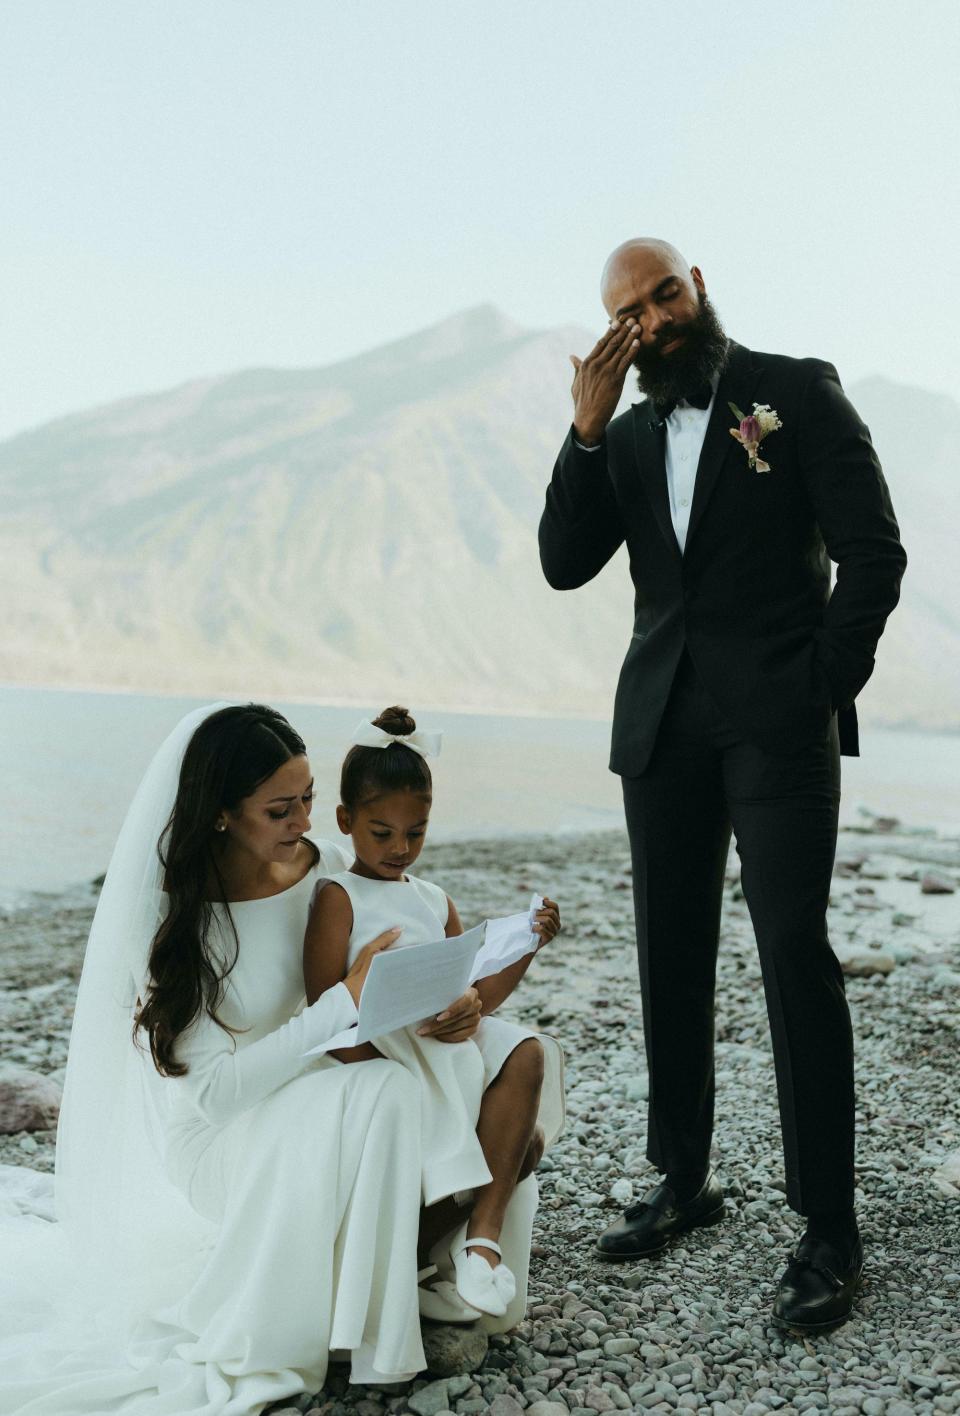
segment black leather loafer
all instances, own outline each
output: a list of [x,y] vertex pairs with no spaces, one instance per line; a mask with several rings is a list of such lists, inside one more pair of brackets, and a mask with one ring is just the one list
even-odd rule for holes
[[622,1217],[602,1234],[596,1244],[596,1253],[602,1258],[615,1261],[644,1257],[662,1251],[674,1237],[686,1231],[719,1222],[724,1216],[723,1191],[711,1170],[695,1197],[684,1203],[679,1202],[672,1188],[664,1180],[640,1201],[629,1207]]
[[805,1235],[789,1258],[788,1265],[780,1281],[773,1307],[773,1319],[777,1326],[805,1331],[825,1331],[840,1325],[849,1318],[863,1266],[863,1249],[859,1237],[848,1257],[827,1241]]

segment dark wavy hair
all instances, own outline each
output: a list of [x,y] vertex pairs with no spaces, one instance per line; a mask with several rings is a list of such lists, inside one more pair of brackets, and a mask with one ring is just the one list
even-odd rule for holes
[[[288,760],[307,751],[301,738],[281,714],[269,707],[253,703],[221,709],[203,720],[186,747],[172,813],[157,844],[170,906],[151,943],[147,994],[134,1019],[134,1038],[146,1031],[154,1063],[162,1076],[183,1076],[188,1068],[175,1057],[177,1039],[203,1012],[228,1033],[234,1032],[216,1013],[223,1000],[225,981],[238,960],[239,941],[213,847],[216,820],[224,809],[233,811]],[[214,902],[223,905],[232,945],[226,958],[220,956],[210,936]]]
[[[400,791],[409,790],[428,798],[432,797],[432,777],[426,761],[421,755],[400,742],[381,748],[356,745],[348,752],[341,770],[340,795],[342,804],[350,810],[361,804],[378,796]],[[384,731],[399,736],[416,731],[416,723],[406,708],[395,705],[384,710],[373,722]]]

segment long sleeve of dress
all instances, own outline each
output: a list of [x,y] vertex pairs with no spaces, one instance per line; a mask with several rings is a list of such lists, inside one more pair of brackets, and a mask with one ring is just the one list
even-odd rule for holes
[[341,982],[287,1022],[253,1042],[245,1042],[243,1035],[231,1035],[205,1015],[178,1040],[177,1056],[189,1069],[186,1075],[174,1082],[191,1107],[211,1125],[220,1125],[259,1102],[317,1062],[304,1054],[355,1023],[358,1016],[351,994]]

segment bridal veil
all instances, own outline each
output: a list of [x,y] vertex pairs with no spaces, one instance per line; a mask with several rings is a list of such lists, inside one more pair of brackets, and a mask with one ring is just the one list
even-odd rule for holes
[[[161,918],[163,876],[157,845],[172,811],[184,751],[199,723],[226,704],[217,703],[188,713],[175,727],[154,756],[134,796],[116,842],[89,934],[73,1022],[58,1130],[53,1222],[48,1178],[6,1167],[0,1168],[0,1371],[9,1359],[25,1357],[24,1335],[43,1331],[37,1361],[50,1346],[61,1352],[101,1333],[117,1339],[143,1316],[182,1292],[212,1236],[211,1227],[195,1213],[163,1173],[158,1139],[166,1094],[148,1049],[133,1044],[133,1018],[137,997],[145,981],[151,941]],[[0,1378],[0,1411],[15,1409],[6,1405]]]

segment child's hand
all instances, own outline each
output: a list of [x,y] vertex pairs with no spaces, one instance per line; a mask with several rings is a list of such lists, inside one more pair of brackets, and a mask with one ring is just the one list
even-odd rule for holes
[[401,933],[400,928],[393,928],[383,933],[362,948],[354,963],[345,976],[343,981],[357,1006],[359,1006],[361,992],[374,957],[394,943]]
[[536,914],[533,932],[540,936],[540,943],[538,949],[553,939],[562,927],[558,905],[547,897],[544,897],[544,906]]

